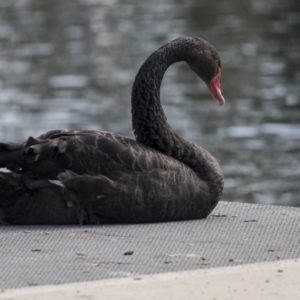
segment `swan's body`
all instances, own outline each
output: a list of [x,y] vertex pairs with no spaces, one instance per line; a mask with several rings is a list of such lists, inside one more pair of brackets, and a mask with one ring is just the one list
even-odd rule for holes
[[[159,94],[160,85],[164,74],[168,67],[176,61],[185,60],[190,66],[207,84],[213,95],[220,104],[225,103],[220,91],[220,60],[214,48],[203,40],[196,38],[180,38],[161,47],[146,60],[136,77],[132,92],[132,104],[133,126],[137,141],[121,135],[100,131],[66,131],[56,130],[48,132],[36,139],[30,138],[25,143],[0,143],[0,166],[10,169],[13,173],[0,173],[0,223],[17,224],[60,224],[122,222],[152,222],[204,218],[211,212],[221,197],[223,186],[223,175],[217,162],[207,151],[187,141],[177,134],[168,124],[160,103]],[[58,179],[64,185],[64,189],[50,182],[50,179]]]

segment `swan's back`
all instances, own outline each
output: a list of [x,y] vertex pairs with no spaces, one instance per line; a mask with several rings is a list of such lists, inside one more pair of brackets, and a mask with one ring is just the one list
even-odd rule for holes
[[164,171],[183,170],[191,170],[186,165],[179,161],[132,139],[126,136],[104,131],[82,130],[80,131],[54,130],[46,133],[35,139],[30,137],[25,143],[0,143],[0,167],[5,167],[13,171],[22,170],[22,172],[31,171],[35,172],[49,179],[57,179],[57,175],[67,169],[71,170],[80,175],[86,174],[93,175],[101,174],[105,176],[112,176],[113,172],[120,171],[127,173],[149,171],[156,169]]

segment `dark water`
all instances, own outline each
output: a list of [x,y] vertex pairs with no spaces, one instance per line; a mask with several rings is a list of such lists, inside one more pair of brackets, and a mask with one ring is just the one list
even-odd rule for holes
[[206,39],[216,46],[222,58],[222,89],[227,102],[225,107],[219,108],[212,99],[205,86],[184,63],[172,66],[168,71],[163,83],[162,100],[169,121],[175,129],[185,137],[209,150],[220,162],[226,178],[223,200],[300,206],[300,0],[234,0],[228,1],[184,0],[149,1],[103,0],[0,0],[0,141],[19,141],[55,128],[99,129],[122,133],[131,136],[130,95],[131,85],[138,68],[149,54],[164,43],[180,36],[198,36]]

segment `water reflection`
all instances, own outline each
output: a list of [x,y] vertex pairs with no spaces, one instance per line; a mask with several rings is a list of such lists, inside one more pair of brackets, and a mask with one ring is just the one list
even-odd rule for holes
[[34,0],[1,0],[0,8],[0,140],[9,141],[23,140],[31,135],[35,136],[53,128],[87,128],[120,132],[132,136],[130,114],[130,98],[131,84],[140,65],[149,54],[162,44],[178,36],[189,35],[201,36],[217,46],[222,58],[222,85],[227,104],[221,108],[215,105],[204,84],[182,62],[169,69],[163,82],[162,99],[169,121],[175,129],[187,138],[209,150],[220,162],[226,176],[224,200],[300,206],[300,158],[299,154],[300,146],[300,13],[297,0],[278,1],[240,1],[234,0],[223,2],[188,0],[147,1],[59,0],[44,1]]

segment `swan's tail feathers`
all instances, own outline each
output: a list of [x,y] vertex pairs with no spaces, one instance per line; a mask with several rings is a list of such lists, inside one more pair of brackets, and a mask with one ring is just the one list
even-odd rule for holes
[[23,163],[22,150],[24,143],[0,143],[0,167],[9,169],[13,171],[18,171]]
[[18,175],[14,173],[8,173],[0,172],[0,225],[10,224],[19,225],[52,224],[79,224],[77,206],[69,204],[73,201],[72,196],[77,197],[70,192],[66,193],[63,192],[61,187],[46,181],[34,178],[31,174],[25,175]]
[[67,142],[64,138],[60,138],[51,140],[45,139],[37,139],[29,137],[27,141],[23,143],[0,143],[0,168],[6,168],[14,172],[31,170],[48,178],[55,179],[58,173],[70,167],[70,161],[66,155],[62,156],[61,154],[65,153],[66,146]]

